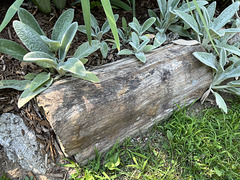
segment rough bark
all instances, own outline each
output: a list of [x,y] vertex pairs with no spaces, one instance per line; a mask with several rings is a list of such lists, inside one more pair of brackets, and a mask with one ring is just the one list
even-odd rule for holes
[[119,140],[121,142],[125,138],[137,134],[139,131],[144,132],[155,123],[160,121],[169,116],[178,105],[188,105],[201,96],[209,86],[212,80],[212,74],[210,69],[193,57],[192,53],[196,51],[204,51],[201,46],[183,46],[171,44],[158,49],[147,55],[147,63],[144,64],[134,58],[128,58],[102,66],[92,71],[99,77],[101,83],[95,84],[79,79],[67,79],[58,81],[45,91],[37,98],[40,106],[42,106],[49,121],[57,136],[64,153],[69,156],[73,154],[78,161],[84,163],[89,158],[93,157],[95,148],[100,152],[104,152],[112,146]]

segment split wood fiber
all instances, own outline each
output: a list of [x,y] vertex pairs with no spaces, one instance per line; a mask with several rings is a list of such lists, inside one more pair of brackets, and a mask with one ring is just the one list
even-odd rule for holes
[[101,82],[97,85],[83,80],[71,78],[62,80],[56,82],[48,89],[38,96],[38,104],[44,108],[46,116],[57,136],[63,152],[68,156],[74,155],[77,161],[84,164],[95,155],[95,148],[100,152],[104,152],[113,146],[117,141],[121,142],[126,138],[135,135],[140,132],[144,132],[154,124],[170,116],[173,110],[177,109],[177,105],[188,105],[201,97],[212,81],[212,74],[210,69],[195,58],[192,53],[196,51],[204,51],[202,47],[198,45],[194,46],[188,46],[174,45],[170,44],[154,51],[147,55],[147,63],[144,64],[134,58],[127,58],[99,67],[92,71],[98,76]]

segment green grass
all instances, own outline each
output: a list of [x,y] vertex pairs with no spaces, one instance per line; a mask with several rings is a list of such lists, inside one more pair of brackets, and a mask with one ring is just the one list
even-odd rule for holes
[[80,166],[73,162],[67,165],[75,168],[75,174],[72,174],[72,179],[157,179],[225,179],[240,179],[240,130],[239,126],[240,114],[240,109],[239,98],[234,102],[229,102],[229,114],[223,114],[221,110],[216,108],[207,108],[195,115],[185,108],[181,108],[176,112],[172,116],[168,121],[157,125],[146,135],[142,135],[135,138],[129,138],[120,146],[116,145],[103,157],[98,154],[94,160],[89,162],[87,166]]

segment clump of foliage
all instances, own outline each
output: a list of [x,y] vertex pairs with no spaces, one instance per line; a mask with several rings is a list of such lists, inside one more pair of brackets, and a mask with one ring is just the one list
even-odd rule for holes
[[[155,29],[151,27],[152,28],[149,28],[150,31],[156,33],[157,31],[156,38],[160,42],[164,42],[168,39],[167,38],[166,34],[167,30],[172,30],[176,32],[180,27],[174,24],[179,21],[178,15],[175,12],[175,10],[179,10],[181,12],[189,12],[189,9],[195,10],[195,6],[193,2],[188,3],[190,4],[184,3],[179,7],[178,7],[180,3],[180,0],[173,0],[169,1],[165,0],[157,0],[158,5],[160,12],[158,16],[153,10],[149,9],[148,12],[149,16],[151,17],[155,17],[156,19],[156,21],[154,23]],[[207,1],[203,1],[198,1],[199,4],[202,5],[202,6],[207,4]]]
[[[213,39],[218,39],[222,37],[231,33],[236,33],[240,31],[238,28],[222,29],[230,20],[239,9],[239,2],[236,2],[227,7],[216,19],[214,16],[216,8],[216,2],[212,2],[207,8],[197,3],[196,5],[198,8],[193,12],[193,16],[190,15],[182,11],[176,10],[175,11],[178,16],[183,19],[185,24],[182,28],[182,34],[184,34],[184,31],[191,28],[193,30],[190,35],[193,39],[197,39],[206,49],[210,50],[209,43]],[[190,34],[185,34],[188,35]]]
[[66,59],[66,57],[68,50],[77,30],[78,26],[77,22],[72,22],[74,14],[74,9],[69,9],[63,13],[56,22],[52,32],[51,39],[46,37],[36,20],[29,12],[21,8],[18,11],[20,21],[14,20],[13,25],[14,29],[24,45],[28,48],[26,49],[16,43],[9,40],[0,39],[0,52],[8,54],[21,61],[35,63],[44,69],[45,71],[38,74],[36,73],[27,74],[24,80],[20,81],[16,80],[4,80],[0,81],[0,89],[7,88],[13,88],[23,92],[20,97],[18,103],[19,109],[31,99],[46,89],[56,80],[63,76],[71,76],[76,77],[93,82],[99,82],[98,78],[92,73],[85,69],[84,65],[87,61],[86,57],[100,48],[99,42],[93,41],[91,46],[87,43],[80,45],[74,53],[73,57]]
[[[98,42],[99,42],[100,46],[100,50],[103,57],[104,58],[106,58],[108,53],[108,49],[109,49],[107,42],[104,40],[102,40],[103,35],[108,32],[109,32],[110,28],[110,26],[108,21],[107,19],[101,28],[100,29],[98,22],[96,18],[91,14],[91,34],[92,38]],[[78,28],[79,31],[83,33],[87,34],[86,26],[84,25],[80,25]],[[114,17],[115,21],[117,21],[119,17],[117,13]]]
[[[152,50],[157,47],[151,45],[147,45],[150,40],[148,37],[144,36],[140,36],[140,37],[134,32],[132,32],[131,41],[129,43],[131,46],[133,50],[125,49],[119,51],[118,55],[129,55],[134,54],[138,60],[139,58],[139,60],[144,63],[146,62],[146,58],[144,53],[148,52]],[[141,43],[139,42],[142,41]]]
[[[125,42],[128,42],[130,46],[131,46],[133,50],[125,49],[119,51],[118,55],[129,55],[134,54],[137,58],[138,59],[144,63],[146,62],[146,58],[144,53],[148,52],[159,46],[159,44],[158,42],[156,46],[154,42],[154,45],[146,45],[149,43],[150,39],[146,36],[144,34],[152,25],[155,21],[155,19],[154,17],[147,19],[141,26],[140,24],[136,18],[134,16],[133,21],[134,22],[129,23],[129,26],[134,32],[131,33],[131,37],[130,38],[128,37],[130,35],[126,34],[127,36],[124,36],[123,32],[121,30],[119,31],[125,39]],[[122,29],[126,32],[124,33],[128,33],[129,30],[124,21],[125,27]]]
[[[210,92],[214,94],[216,101],[217,105],[227,114],[227,107],[225,101],[217,91],[232,93],[240,96],[240,83],[233,79],[240,76],[240,65],[239,67],[240,59],[236,56],[240,56],[239,44],[229,45],[227,41],[236,33],[240,32],[238,25],[237,26],[239,19],[232,28],[226,29],[222,29],[231,19],[238,10],[239,10],[240,2],[233,3],[229,6],[216,18],[214,16],[216,8],[216,2],[211,3],[207,8],[203,6],[197,4],[197,1],[195,1],[196,6],[196,10],[192,14],[192,16],[186,13],[176,10],[175,11],[193,31],[192,33],[192,37],[199,40],[202,44],[209,52],[194,52],[193,55],[203,63],[208,66],[212,68],[214,72],[214,79],[207,92],[203,95],[202,100],[203,101],[206,99]],[[209,45],[210,40],[213,46]],[[216,50],[214,52],[212,47]]]

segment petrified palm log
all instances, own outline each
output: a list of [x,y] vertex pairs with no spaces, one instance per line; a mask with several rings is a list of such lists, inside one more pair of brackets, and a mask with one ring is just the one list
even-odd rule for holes
[[204,51],[201,46],[183,46],[171,44],[158,49],[147,55],[147,63],[144,64],[132,57],[120,60],[116,62],[105,65],[92,71],[99,77],[101,83],[95,84],[79,79],[67,79],[58,81],[45,91],[37,98],[40,106],[42,106],[51,125],[57,136],[63,151],[67,155],[74,155],[77,160],[83,163],[89,158],[93,157],[95,148],[102,152],[104,152],[117,142],[117,140],[121,141],[125,138],[134,135],[140,131],[145,131],[155,123],[168,117],[177,106],[175,105],[188,105],[200,97],[209,86],[212,79],[212,74],[210,69],[193,57],[192,53],[195,51]]

